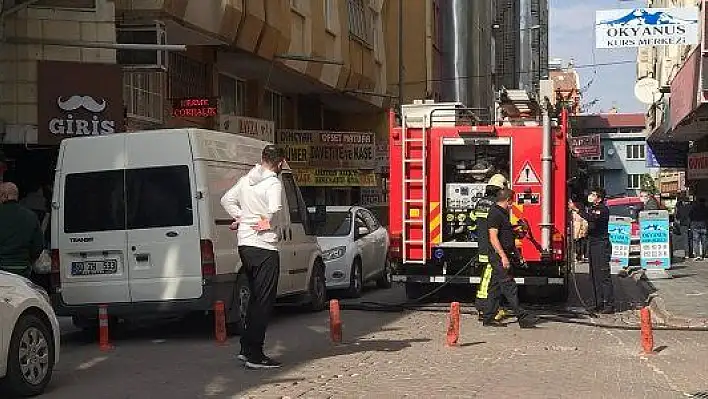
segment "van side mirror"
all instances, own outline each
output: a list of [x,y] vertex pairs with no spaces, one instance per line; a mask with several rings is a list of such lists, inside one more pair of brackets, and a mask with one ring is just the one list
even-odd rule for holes
[[357,237],[363,237],[369,234],[369,230],[367,227],[363,226],[359,226],[356,232],[357,233]]

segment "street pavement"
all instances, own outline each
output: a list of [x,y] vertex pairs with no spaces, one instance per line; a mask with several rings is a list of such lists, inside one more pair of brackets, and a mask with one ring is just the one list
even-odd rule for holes
[[662,299],[667,311],[676,316],[688,318],[699,318],[708,319],[708,261],[702,261],[686,260],[684,261],[679,261],[667,272],[671,279],[654,279],[650,281],[652,287]]
[[[279,310],[269,330],[267,351],[285,363],[283,369],[267,371],[248,371],[235,358],[239,346],[237,337],[231,337],[226,347],[215,344],[210,324],[196,319],[158,323],[131,331],[113,332],[115,349],[106,353],[100,351],[95,339],[68,328],[64,336],[61,361],[44,398],[55,399],[95,398],[118,399],[169,398],[261,398],[450,397],[559,398],[670,398],[689,397],[708,390],[708,332],[657,331],[654,338],[659,354],[645,356],[640,353],[640,332],[575,324],[571,321],[588,321],[577,316],[567,322],[545,322],[534,330],[521,330],[515,323],[503,328],[483,328],[472,314],[462,315],[460,346],[450,348],[444,345],[447,313],[431,311],[381,312],[342,311],[344,343],[335,345],[329,342],[328,313],[315,314],[284,308]],[[628,310],[619,315],[603,317],[602,322],[621,325],[636,302],[629,279],[615,282],[620,300]],[[386,290],[370,290],[363,300],[396,303],[405,299],[402,287]],[[579,290],[587,303],[590,291],[586,274],[578,274]],[[544,314],[573,314],[567,309],[549,307],[535,310]],[[443,297],[439,306],[444,310],[447,305]],[[570,300],[571,307],[578,305],[579,299]]]

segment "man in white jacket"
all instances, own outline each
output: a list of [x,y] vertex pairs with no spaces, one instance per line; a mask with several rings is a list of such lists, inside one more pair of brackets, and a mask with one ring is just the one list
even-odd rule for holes
[[280,364],[266,356],[263,351],[266,330],[276,298],[280,266],[277,245],[279,238],[275,228],[271,224],[275,215],[282,208],[281,199],[282,185],[278,177],[285,157],[281,150],[272,145],[267,145],[263,150],[261,164],[257,165],[221,198],[221,203],[224,208],[235,220],[231,228],[237,230],[238,249],[251,290],[251,295],[245,322],[246,329],[241,336],[241,350],[238,357],[249,368],[278,368]]

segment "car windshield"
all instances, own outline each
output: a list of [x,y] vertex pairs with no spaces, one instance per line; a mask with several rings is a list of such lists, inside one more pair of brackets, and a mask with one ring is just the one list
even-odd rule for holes
[[640,209],[641,211],[641,206],[638,204],[631,205],[629,204],[623,204],[621,205],[614,205],[608,206],[610,215],[613,216],[626,217],[634,219],[632,220],[637,220]]
[[316,231],[316,235],[320,237],[340,237],[349,235],[351,228],[351,212],[330,212],[327,213],[325,222],[317,225]]

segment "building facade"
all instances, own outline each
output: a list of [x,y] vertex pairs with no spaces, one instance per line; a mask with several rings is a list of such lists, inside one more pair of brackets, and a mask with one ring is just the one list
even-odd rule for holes
[[574,135],[600,135],[600,155],[596,157],[586,158],[589,179],[588,187],[603,187],[609,196],[637,195],[642,188],[651,180],[653,171],[647,167],[647,153],[644,130],[645,118],[644,114],[599,114],[591,115],[577,115],[573,120],[574,128]]
[[552,85],[555,96],[551,101],[564,101],[569,107],[569,112],[573,115],[579,114],[581,110],[581,103],[582,97],[581,92],[579,75],[572,65],[563,66],[563,61],[559,59],[553,59],[549,64],[549,79],[552,83]]
[[[380,178],[373,180],[377,144],[385,144],[389,86],[384,16],[388,6],[384,0],[186,0],[182,1],[80,0],[40,0],[3,15],[4,26],[0,49],[0,138],[8,167],[7,176],[27,187],[21,180],[48,180],[58,143],[63,137],[173,127],[201,127],[256,137],[291,147],[293,137],[313,137],[312,143],[296,143],[302,148],[311,148],[325,134],[360,133],[369,146],[355,162],[330,162],[328,168],[349,177],[343,185],[340,179],[315,179],[307,177],[317,173],[317,160],[310,162],[313,151],[307,151],[305,162],[295,162],[309,203],[358,203],[361,188],[380,186]],[[140,50],[118,46],[129,45],[186,45],[186,51]],[[50,73],[57,60],[70,80]],[[43,177],[19,177],[34,166]],[[74,105],[92,106],[97,111],[104,105],[100,112],[70,109]],[[110,130],[95,130],[93,121],[112,125]],[[339,149],[346,144],[329,143]],[[328,151],[333,157],[342,152]]]

